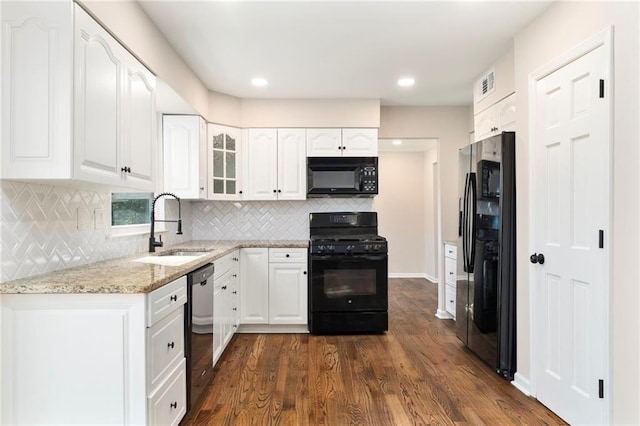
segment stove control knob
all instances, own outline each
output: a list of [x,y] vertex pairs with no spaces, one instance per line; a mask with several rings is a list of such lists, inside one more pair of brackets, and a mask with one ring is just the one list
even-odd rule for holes
[[318,245],[316,248],[318,252],[323,252],[325,248],[323,245]]
[[369,245],[365,245],[364,247],[364,251],[369,251],[371,250],[371,246]]
[[378,251],[379,250],[381,246],[377,244],[375,245],[373,245],[373,249],[374,251]]
[[332,251],[336,250],[335,249],[335,246],[331,245],[329,245],[328,247],[327,245],[327,250]]
[[356,247],[353,245],[347,245],[346,247],[346,251],[349,252],[354,251],[352,250]]

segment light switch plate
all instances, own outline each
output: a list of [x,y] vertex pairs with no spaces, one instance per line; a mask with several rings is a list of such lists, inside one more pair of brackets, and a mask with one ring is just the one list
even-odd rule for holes
[[99,208],[94,210],[94,229],[97,230],[104,229],[106,225],[105,220],[104,213],[104,209]]
[[90,229],[91,223],[91,217],[88,210],[85,208],[78,208],[77,211],[77,229],[81,231]]

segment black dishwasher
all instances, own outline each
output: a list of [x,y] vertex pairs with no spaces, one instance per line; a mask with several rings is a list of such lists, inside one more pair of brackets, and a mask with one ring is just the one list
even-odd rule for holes
[[214,264],[210,263],[192,272],[187,275],[187,285],[188,297],[185,315],[185,350],[187,366],[186,370],[187,390],[187,413],[193,403],[197,402],[211,379],[213,358],[213,300],[214,286],[213,282]]

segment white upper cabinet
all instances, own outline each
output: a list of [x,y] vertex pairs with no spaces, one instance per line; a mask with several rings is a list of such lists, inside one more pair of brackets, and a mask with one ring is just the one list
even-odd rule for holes
[[342,156],[342,129],[336,128],[309,128],[307,131],[307,156],[312,157],[331,157]]
[[514,93],[506,98],[488,108],[474,116],[474,140],[479,141],[498,134],[504,131],[515,131],[516,102]]
[[378,156],[378,130],[374,128],[360,129],[353,129],[342,129],[342,155],[346,157],[374,157]]
[[278,162],[277,175],[278,187],[277,191],[278,199],[283,200],[306,200],[306,152],[305,137],[306,133],[305,129],[278,129]]
[[307,129],[307,156],[310,157],[374,157],[378,155],[378,130],[374,128],[357,129],[315,128]]
[[240,129],[232,127],[214,124],[208,124],[208,144],[207,151],[208,173],[208,199],[219,200],[240,200],[243,194],[241,174],[242,170],[241,163],[241,156],[242,134]]
[[245,183],[246,191],[243,195],[244,200],[304,200],[306,196],[306,176],[305,129],[263,129],[253,128],[246,131],[245,155],[246,163]]
[[0,4],[7,48],[2,51],[3,124],[2,165],[1,179],[73,179],[139,190],[153,190],[156,171],[157,142],[155,128],[155,77],[84,11],[72,2],[35,3],[27,2],[4,3]]
[[207,177],[206,159],[207,131],[206,122],[198,115],[163,115],[163,157],[164,191],[173,193],[180,198],[191,199],[205,199],[207,195],[206,187]]

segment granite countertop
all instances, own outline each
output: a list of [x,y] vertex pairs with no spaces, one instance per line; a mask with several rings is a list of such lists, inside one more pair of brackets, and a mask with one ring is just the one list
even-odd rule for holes
[[276,241],[192,241],[158,249],[156,255],[166,252],[182,250],[189,251],[205,251],[210,253],[179,266],[162,265],[138,262],[134,260],[154,254],[144,252],[124,257],[103,261],[16,280],[0,284],[0,294],[80,294],[115,293],[126,294],[150,292],[198,268],[240,248],[253,247],[278,248],[308,248],[308,241],[292,240],[280,240]]

